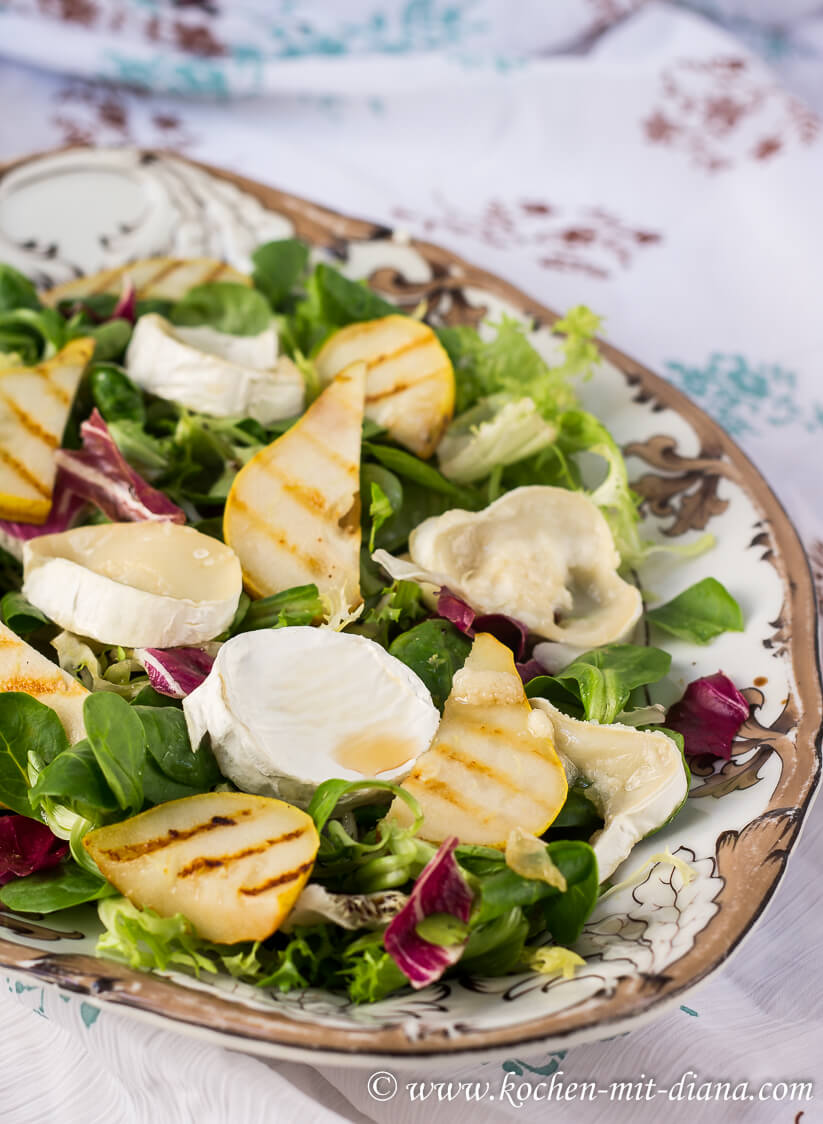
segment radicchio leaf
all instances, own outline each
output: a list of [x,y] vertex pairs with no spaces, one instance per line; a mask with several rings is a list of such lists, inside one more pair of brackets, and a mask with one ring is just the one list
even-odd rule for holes
[[82,451],[57,450],[55,457],[68,485],[78,495],[98,506],[109,518],[118,521],[169,521],[183,524],[186,520],[185,513],[168,499],[163,493],[150,486],[124,459],[99,412],[96,408],[89,418],[81,424]]
[[140,662],[147,672],[151,686],[159,693],[174,698],[184,698],[204,682],[212,667],[214,659],[208,652],[196,647],[182,647],[173,649],[143,648],[135,649],[135,658]]
[[465,941],[444,946],[430,942],[419,935],[417,928],[423,920],[436,914],[447,914],[465,924],[469,921],[473,902],[473,894],[454,857],[454,851],[459,842],[456,836],[444,841],[435,855],[427,864],[415,882],[408,902],[389,924],[384,935],[384,947],[415,989],[420,989],[439,979],[448,968],[459,960],[465,946]]
[[727,676],[720,672],[713,675],[698,679],[689,684],[682,698],[669,709],[665,719],[665,727],[681,733],[684,739],[684,750],[687,755],[708,755],[724,759],[731,758],[733,740],[749,714],[749,703]]
[[109,318],[110,320],[123,319],[134,325],[136,319],[137,293],[132,279],[127,275],[124,280],[120,296]]
[[[454,624],[460,631],[472,638],[479,632],[489,633],[513,651],[516,661],[521,661],[525,654],[529,631],[526,625],[514,618],[503,614],[490,614],[478,615],[466,602],[444,587],[438,596],[437,609],[438,615]],[[536,674],[542,674],[542,669]]]
[[44,823],[15,813],[0,816],[0,886],[15,878],[24,877],[34,872],[55,866],[69,852],[69,844],[57,838]]
[[24,543],[42,535],[56,533],[70,529],[86,505],[86,499],[72,489],[68,475],[59,469],[56,476],[51,509],[47,520],[41,524],[22,523],[0,520],[0,544],[16,557],[22,560],[22,550]]

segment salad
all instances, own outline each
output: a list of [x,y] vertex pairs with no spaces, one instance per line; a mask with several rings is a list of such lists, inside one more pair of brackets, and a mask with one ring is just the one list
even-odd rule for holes
[[550,358],[534,349],[526,326],[508,317],[476,327],[428,324],[424,306],[408,314],[288,239],[259,247],[250,277],[212,260],[150,259],[40,293],[10,266],[0,273],[0,907],[24,914],[96,907],[102,927],[97,953],[145,970],[230,974],[269,990],[326,986],[364,1003],[450,975],[498,976],[525,970],[571,975],[582,960],[573,950],[586,919],[635,844],[667,823],[687,799],[690,755],[725,758],[749,707],[723,672],[693,682],[667,713],[647,692],[670,672],[667,635],[702,644],[744,625],[740,607],[718,580],[704,579],[665,604],[645,605],[636,567],[660,545],[645,541],[622,453],[602,420],[580,407],[576,389],[598,364],[597,316],[578,306],[555,324]]

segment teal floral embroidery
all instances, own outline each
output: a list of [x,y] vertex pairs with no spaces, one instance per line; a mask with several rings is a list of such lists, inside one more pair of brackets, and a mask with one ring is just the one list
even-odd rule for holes
[[84,1001],[80,1005],[80,1015],[85,1027],[88,1029],[93,1025],[101,1013],[100,1009]]
[[543,1076],[550,1076],[558,1070],[560,1065],[567,1055],[567,1051],[559,1051],[548,1054],[546,1063],[538,1066],[531,1065],[518,1059],[508,1059],[501,1064],[504,1072],[511,1073],[517,1076],[523,1076],[525,1072],[533,1073]]
[[780,427],[799,426],[812,433],[823,427],[823,404],[803,404],[799,401],[796,374],[778,365],[769,363],[751,364],[742,354],[713,352],[704,366],[696,366],[672,360],[665,363],[664,374],[668,380],[692,397],[733,436],[759,435],[764,426]]

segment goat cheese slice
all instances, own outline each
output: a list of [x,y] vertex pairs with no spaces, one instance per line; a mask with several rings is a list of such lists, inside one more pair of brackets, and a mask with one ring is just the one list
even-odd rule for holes
[[139,522],[80,527],[61,533],[36,537],[25,544],[23,591],[28,600],[62,628],[106,644],[117,644],[127,647],[169,647],[198,644],[214,638],[228,627],[237,609],[242,588],[240,561],[228,546],[191,528],[168,522]]
[[241,416],[253,418],[264,425],[302,413],[304,406],[304,381],[299,369],[287,356],[278,357],[278,340],[274,324],[257,336],[234,336],[207,326],[183,327],[174,325],[161,315],[152,313],[138,318],[126,356],[126,364],[130,377],[145,390],[199,412],[219,417]]
[[441,578],[479,613],[503,613],[522,620],[536,635],[586,649],[628,638],[642,611],[641,592],[617,574],[621,561],[605,516],[587,495],[556,487],[536,485],[520,487],[504,495],[478,513],[456,509],[423,521],[409,536],[409,555],[421,574],[428,572]]
[[245,792],[278,797],[302,806],[307,806],[316,787],[328,778],[399,780],[409,773],[417,757],[427,749],[437,729],[440,716],[425,685],[415,673],[373,641],[361,636],[302,626],[242,633],[222,645],[208,678],[185,699],[183,706],[193,746],[208,732],[221,772]]
[[532,698],[531,705],[551,719],[556,748],[566,768],[569,784],[581,775],[591,782],[585,793],[604,818],[604,827],[592,840],[601,882],[609,877],[639,841],[665,825],[680,808],[688,794],[689,776],[683,755],[674,740],[660,731],[643,731],[621,724],[601,724],[572,718],[564,714],[544,698]]

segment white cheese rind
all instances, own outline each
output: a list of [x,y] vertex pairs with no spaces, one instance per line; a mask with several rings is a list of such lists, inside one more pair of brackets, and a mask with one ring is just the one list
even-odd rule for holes
[[241,416],[253,418],[264,425],[303,413],[305,395],[303,378],[295,364],[286,357],[277,358],[277,336],[273,326],[255,337],[240,337],[218,332],[208,326],[177,327],[158,314],[146,314],[138,319],[125,358],[130,377],[139,385],[154,394],[180,403],[196,411],[219,417]]
[[600,724],[571,718],[559,711],[548,700],[537,697],[530,702],[551,719],[557,751],[563,760],[571,764],[569,783],[582,774],[590,783],[587,793],[604,818],[604,829],[591,840],[597,858],[600,881],[607,879],[627,857],[636,843],[665,824],[683,803],[688,792],[688,779],[680,750],[673,740],[661,732],[642,731],[620,724]]
[[229,547],[186,526],[154,522],[91,526],[37,538],[25,544],[23,591],[28,600],[64,629],[103,643],[134,647],[169,647],[201,643],[212,639],[228,627],[236,611],[242,589],[242,575],[239,562]]
[[409,554],[418,571],[445,577],[449,587],[480,613],[504,613],[523,621],[536,635],[587,649],[627,638],[642,613],[641,592],[618,576],[620,559],[607,521],[588,496],[561,488],[537,485],[522,487],[509,492],[478,513],[455,509],[423,521],[409,536]]
[[[395,782],[405,776],[435,735],[440,717],[423,682],[408,668],[379,645],[361,636],[305,627],[243,633],[222,645],[208,679],[183,701],[192,744],[197,745],[207,731],[221,771],[244,791],[279,797],[301,805],[307,804],[317,785],[332,777],[354,780],[372,777]],[[400,747],[401,762],[381,771],[363,772],[342,765],[337,757],[353,740],[384,740],[390,750]]]

